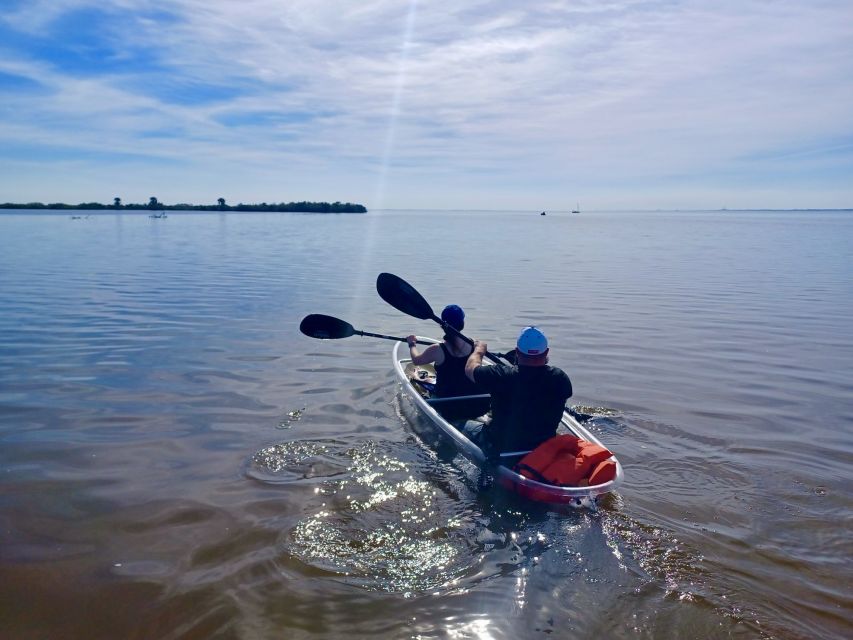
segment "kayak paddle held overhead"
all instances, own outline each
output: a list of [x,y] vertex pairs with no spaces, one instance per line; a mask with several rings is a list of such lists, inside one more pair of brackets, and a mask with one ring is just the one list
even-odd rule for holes
[[[311,314],[302,319],[300,326],[300,331],[310,337],[320,339],[342,339],[355,335],[385,339],[402,342],[406,342],[406,338],[373,333],[357,330],[348,323],[338,318],[321,314]],[[430,342],[418,341],[418,344],[430,345]]]
[[[415,318],[433,320],[443,327],[445,331],[450,332],[472,346],[475,342],[463,334],[434,314],[430,305],[414,287],[401,278],[393,274],[383,272],[378,275],[376,285],[377,291],[381,298],[389,304],[400,311]],[[501,359],[515,365],[511,354],[493,353],[487,351],[485,355],[495,363]],[[576,411],[567,405],[566,410],[578,420],[587,421],[595,416]]]
[[405,314],[420,319],[430,319],[442,324],[441,319],[434,314],[430,305],[417,290],[400,277],[390,273],[380,273],[376,283],[377,291],[382,299],[392,306]]
[[321,314],[311,314],[302,319],[300,326],[300,331],[307,336],[320,339],[339,339],[349,337],[356,334],[356,330],[349,323],[334,317]]
[[[376,283],[377,291],[382,299],[395,308],[404,313],[419,319],[427,319],[432,320],[441,325],[444,330],[458,337],[472,346],[475,342],[434,314],[430,305],[416,289],[400,277],[389,273],[380,273]],[[503,354],[494,354],[487,352],[486,355],[496,363]]]

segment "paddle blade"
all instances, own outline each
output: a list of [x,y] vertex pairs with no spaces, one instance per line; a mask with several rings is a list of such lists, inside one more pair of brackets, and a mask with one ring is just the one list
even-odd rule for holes
[[376,283],[377,291],[382,299],[401,312],[419,319],[436,319],[429,304],[418,291],[404,280],[393,274],[387,273],[380,273]]
[[300,331],[307,336],[320,339],[339,339],[349,337],[355,334],[355,330],[349,323],[337,318],[321,314],[312,314],[305,317],[300,324]]

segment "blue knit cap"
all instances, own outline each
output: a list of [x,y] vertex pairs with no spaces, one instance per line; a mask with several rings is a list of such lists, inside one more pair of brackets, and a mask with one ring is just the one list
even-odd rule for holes
[[458,306],[453,304],[445,307],[441,314],[441,319],[460,332],[464,327],[464,321],[465,315],[463,310]]

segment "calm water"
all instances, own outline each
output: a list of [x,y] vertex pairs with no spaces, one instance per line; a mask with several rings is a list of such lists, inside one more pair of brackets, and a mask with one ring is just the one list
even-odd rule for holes
[[[66,215],[0,214],[0,636],[7,638],[645,638],[836,638],[850,635],[853,621],[851,462],[853,458],[853,213],[769,212],[550,214],[385,211],[359,215],[171,214],[161,221],[139,214],[100,214],[76,221]],[[313,341],[297,331],[306,313],[337,315],[362,330],[397,335],[436,335],[436,326],[403,316],[379,299],[373,283],[382,270],[409,280],[437,309],[452,302],[466,307],[468,333],[504,351],[524,324],[540,324],[552,340],[552,361],[572,375],[576,405],[599,414],[592,427],[625,465],[626,483],[594,512],[525,508],[498,492],[479,492],[471,465],[425,446],[402,411],[390,366],[392,342],[356,337],[338,341]]]

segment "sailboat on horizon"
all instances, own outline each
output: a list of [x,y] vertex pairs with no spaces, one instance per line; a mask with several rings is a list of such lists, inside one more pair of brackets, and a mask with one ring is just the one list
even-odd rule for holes
[[580,213],[580,210],[579,203],[576,203],[576,208],[571,211],[571,213]]

